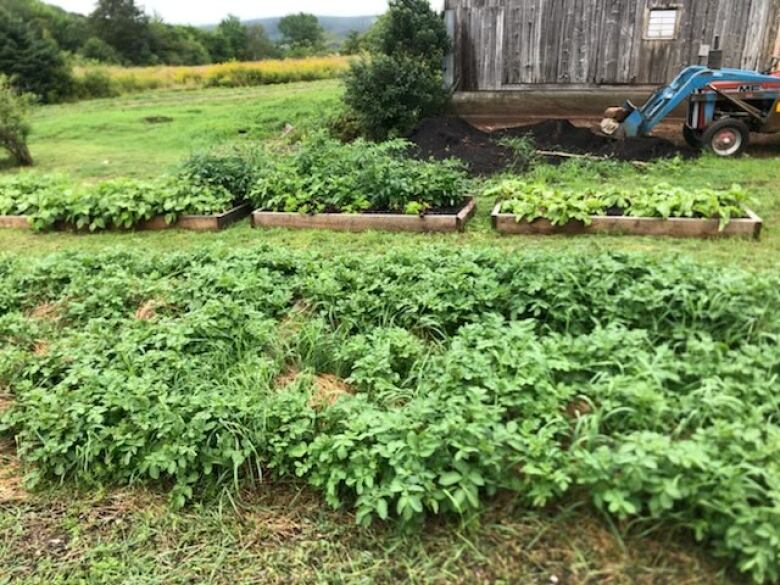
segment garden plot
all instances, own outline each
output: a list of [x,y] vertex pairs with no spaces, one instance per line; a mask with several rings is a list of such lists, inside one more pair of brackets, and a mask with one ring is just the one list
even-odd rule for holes
[[294,252],[279,246],[160,254],[121,248],[108,253],[60,254],[38,259],[0,257],[0,378],[13,399],[0,424],[0,433],[15,440],[21,461],[38,483],[141,484],[169,492],[179,506],[213,488],[235,490],[264,481],[296,478],[322,494],[325,504],[354,511],[357,522],[390,521],[418,526],[432,516],[471,517],[502,493],[526,507],[593,506],[627,525],[656,526],[696,537],[713,553],[762,584],[780,578],[780,453],[777,388],[780,285],[776,276],[647,255],[550,253],[525,255],[495,250],[419,246],[406,252]]
[[92,185],[75,185],[66,176],[20,175],[0,179],[0,228],[32,229],[37,231],[68,230],[87,232],[106,230],[156,230],[178,228],[199,231],[222,229],[250,214],[251,206],[241,201],[243,197],[219,182],[209,180],[207,161],[199,159],[205,170],[199,169],[200,176],[192,176],[185,173],[152,181],[117,179]]
[[493,227],[500,233],[526,235],[558,235],[613,234],[664,236],[688,238],[735,237],[759,238],[764,222],[746,205],[747,195],[738,185],[726,190],[701,189],[689,190],[662,184],[651,187],[620,188],[607,186],[578,190],[537,182],[526,182],[520,179],[506,179],[486,189],[484,195],[498,199],[491,216]]
[[347,145],[320,136],[303,144],[292,153],[275,157],[259,176],[250,195],[256,209],[252,215],[252,226],[257,227],[279,227],[358,231],[373,230],[423,232],[462,232],[475,211],[477,201],[467,195],[469,187],[464,168],[455,161],[434,162],[413,160],[407,157],[409,145],[403,141],[392,141],[381,144],[372,144],[360,141]]

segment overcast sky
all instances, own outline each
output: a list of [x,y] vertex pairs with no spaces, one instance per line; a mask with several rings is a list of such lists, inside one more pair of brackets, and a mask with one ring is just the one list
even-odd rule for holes
[[[282,2],[242,0],[201,1],[195,0],[136,0],[137,5],[144,7],[147,13],[158,13],[168,22],[179,24],[204,24],[217,23],[228,14],[233,14],[243,19],[278,16],[300,11],[332,16],[371,15],[382,13],[386,8],[387,0],[286,0]],[[71,12],[87,14],[93,10],[96,0],[45,0],[49,3],[60,6]],[[441,9],[444,0],[431,0],[436,9]]]

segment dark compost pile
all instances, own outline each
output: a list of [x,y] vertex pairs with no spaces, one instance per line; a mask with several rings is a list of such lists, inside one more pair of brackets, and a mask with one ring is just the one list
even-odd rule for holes
[[[587,128],[577,127],[567,120],[548,120],[530,125],[500,130],[490,133],[479,130],[459,117],[442,117],[423,120],[407,138],[417,146],[419,155],[425,158],[431,157],[438,160],[454,157],[467,163],[472,173],[476,175],[490,175],[506,170],[522,170],[523,161],[518,161],[514,150],[499,143],[504,138],[531,137],[537,149],[612,158],[616,160],[645,162],[677,156],[692,158],[699,153],[693,149],[678,146],[667,140],[655,137],[634,138],[623,141],[618,141],[596,134]],[[550,162],[561,162],[560,157],[549,157]]]

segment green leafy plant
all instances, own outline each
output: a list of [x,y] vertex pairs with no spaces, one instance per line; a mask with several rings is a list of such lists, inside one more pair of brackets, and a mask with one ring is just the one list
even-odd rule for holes
[[322,254],[261,246],[164,254],[121,248],[97,254],[58,254],[37,259],[0,257],[0,383],[15,395],[12,407],[1,417],[0,432],[13,436],[34,482],[75,481],[87,485],[141,483],[171,487],[171,501],[181,506],[211,487],[236,489],[266,477],[295,478],[320,491],[330,506],[353,509],[360,524],[381,520],[415,525],[434,515],[469,515],[503,491],[530,508],[570,502],[590,503],[628,525],[656,525],[688,533],[760,584],[780,579],[780,432],[776,386],[780,363],[780,277],[770,272],[727,271],[680,258],[616,253],[541,253],[521,255],[500,250],[427,247],[405,252]]
[[461,164],[454,161],[434,162],[413,160],[405,156],[409,146],[405,141],[391,141],[381,144],[373,144],[360,140],[346,146],[320,135],[302,143],[292,154],[279,156],[263,171],[253,187],[250,197],[257,208],[265,210],[310,213],[336,212],[341,213],[358,213],[366,211],[383,211],[416,214],[439,208],[449,208],[459,205],[465,197],[467,186],[466,175]]
[[514,214],[518,221],[531,221],[544,218],[556,225],[562,225],[572,221],[580,221],[590,225],[593,216],[603,216],[609,212],[634,217],[656,217],[661,218],[680,217],[720,219],[722,229],[733,218],[745,217],[744,205],[748,199],[748,193],[736,184],[726,191],[703,188],[691,190],[662,183],[653,186],[617,187],[609,185],[575,190],[542,181],[528,181],[518,178],[507,178],[487,187],[483,192],[485,196],[500,200],[500,212]]
[[233,206],[234,196],[222,187],[196,183],[175,178],[167,178],[155,181],[143,181],[128,179],[117,179],[93,185],[75,186],[66,177],[58,176],[21,175],[0,178],[0,215],[28,215],[32,226],[36,230],[50,229],[60,222],[78,229],[98,230],[110,228],[131,228],[140,222],[156,216],[164,216],[167,222],[172,223],[181,215],[221,213]]

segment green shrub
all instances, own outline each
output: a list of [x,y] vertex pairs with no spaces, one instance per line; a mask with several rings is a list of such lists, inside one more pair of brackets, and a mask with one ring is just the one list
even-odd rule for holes
[[344,103],[361,126],[365,136],[374,139],[405,135],[423,118],[441,113],[447,103],[448,93],[444,87],[440,62],[450,46],[445,24],[425,0],[391,0],[389,8],[369,35],[370,55],[352,62],[345,78]]
[[34,163],[27,145],[27,140],[30,130],[28,119],[29,111],[32,101],[31,96],[18,93],[11,85],[7,77],[0,73],[0,147],[9,153],[16,164],[23,166],[30,166]]
[[428,162],[409,159],[406,155],[409,144],[400,140],[377,145],[358,140],[347,146],[320,136],[303,143],[290,156],[279,156],[262,171],[249,196],[256,207],[264,210],[309,213],[335,212],[356,213],[367,211],[384,211],[414,214],[423,213],[431,209],[455,207],[462,202],[466,194],[466,175],[460,163],[454,161]]
[[233,195],[237,203],[246,199],[255,181],[259,165],[258,154],[247,151],[235,150],[231,152],[217,152],[197,153],[190,156],[180,167],[178,174],[184,181],[207,186],[224,189]]
[[442,111],[448,99],[440,72],[431,68],[419,59],[404,56],[390,57],[382,55],[373,55],[353,62],[345,79],[344,103],[354,115],[367,137],[379,140],[392,136],[405,136],[422,118],[436,115]]
[[120,95],[122,92],[107,72],[99,69],[88,69],[82,76],[78,77],[74,80],[74,93],[77,98],[82,99],[90,99],[114,97]]

